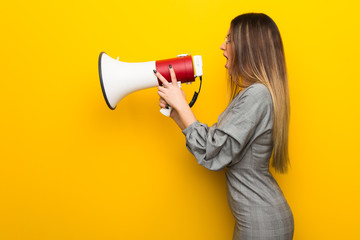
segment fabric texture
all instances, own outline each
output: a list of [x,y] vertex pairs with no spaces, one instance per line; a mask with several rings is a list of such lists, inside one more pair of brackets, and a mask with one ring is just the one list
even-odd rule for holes
[[218,122],[210,127],[198,121],[194,122],[182,131],[186,138],[186,147],[195,157],[199,164],[210,170],[219,171],[225,168],[226,172],[227,194],[229,205],[235,219],[233,240],[259,239],[272,239],[287,240],[293,238],[294,226],[294,220],[292,212],[278,184],[269,171],[269,163],[273,148],[272,136],[273,118],[273,107],[271,95],[267,87],[259,83],[255,83],[240,92],[218,118]]

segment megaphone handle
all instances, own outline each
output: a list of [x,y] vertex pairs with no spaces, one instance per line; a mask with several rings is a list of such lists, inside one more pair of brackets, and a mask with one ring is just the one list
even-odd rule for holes
[[[172,109],[172,107],[168,106],[168,108],[164,108],[160,109],[160,112],[164,115],[168,117],[170,116]],[[177,83],[179,87],[180,89],[181,87],[181,81],[178,81]]]
[[172,109],[173,108],[169,106],[167,110],[167,108],[164,108],[160,109],[160,112],[167,117],[169,117],[171,113]]

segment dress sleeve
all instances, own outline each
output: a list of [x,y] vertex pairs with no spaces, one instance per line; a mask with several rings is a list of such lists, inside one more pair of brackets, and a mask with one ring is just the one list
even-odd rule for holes
[[219,118],[217,123],[210,127],[202,123],[197,120],[182,131],[186,138],[186,147],[195,157],[199,164],[210,170],[218,171],[235,161],[241,161],[240,156],[243,150],[248,144],[250,139],[254,137],[257,126],[263,118],[267,108],[267,104],[264,103],[263,98],[259,97],[257,92],[248,90],[241,98],[237,99],[235,103],[230,105]]

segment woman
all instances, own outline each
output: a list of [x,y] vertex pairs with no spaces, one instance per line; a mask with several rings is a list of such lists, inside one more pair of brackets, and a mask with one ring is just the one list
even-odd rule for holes
[[226,167],[227,193],[229,204],[236,221],[233,239],[292,239],[294,230],[294,221],[292,212],[279,186],[269,171],[269,160],[273,156],[272,166],[279,172],[285,173],[289,162],[288,151],[289,101],[287,75],[283,47],[279,31],[273,20],[265,14],[250,13],[241,15],[233,19],[225,41],[221,46],[227,61],[225,66],[228,70],[229,76],[229,85],[231,90],[230,103],[225,110],[219,117],[217,123],[210,127],[198,121],[195,117],[187,103],[183,92],[176,83],[176,78],[173,68],[169,66],[172,84],[155,71],[156,76],[162,81],[165,87],[159,87],[160,107],[165,107],[169,105],[173,108],[171,117],[182,130],[186,138],[186,146],[200,164],[208,169],[217,171]]

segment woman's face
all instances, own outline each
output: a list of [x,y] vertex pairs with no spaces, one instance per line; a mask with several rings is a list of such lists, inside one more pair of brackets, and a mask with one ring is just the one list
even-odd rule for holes
[[225,68],[229,69],[229,64],[231,60],[231,51],[230,34],[230,29],[229,29],[226,36],[225,40],[221,46],[220,49],[224,51],[223,54],[226,57],[227,61],[225,67]]

